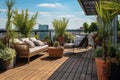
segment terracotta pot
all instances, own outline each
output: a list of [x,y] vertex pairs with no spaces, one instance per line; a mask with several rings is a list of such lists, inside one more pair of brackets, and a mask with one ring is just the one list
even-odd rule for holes
[[65,37],[62,36],[58,37],[58,38],[60,45],[60,46],[64,46],[64,38]]
[[108,60],[103,60],[99,58],[97,58],[95,59],[97,70],[98,80],[109,80],[110,72],[110,68],[108,67],[110,67],[109,63],[110,65],[110,61]]

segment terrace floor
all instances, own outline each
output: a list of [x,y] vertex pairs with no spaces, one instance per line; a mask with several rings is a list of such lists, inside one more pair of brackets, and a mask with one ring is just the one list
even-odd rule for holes
[[30,64],[27,64],[27,59],[18,59],[15,68],[7,70],[8,71],[0,72],[0,80],[97,80],[97,76],[95,63],[93,59],[92,58],[92,54],[93,50],[89,47],[86,53],[86,49],[75,50],[75,53],[72,53],[72,49],[70,52],[70,49],[65,49],[63,58],[56,59],[52,58],[49,58],[47,53],[46,52],[36,56],[32,57],[31,60]]

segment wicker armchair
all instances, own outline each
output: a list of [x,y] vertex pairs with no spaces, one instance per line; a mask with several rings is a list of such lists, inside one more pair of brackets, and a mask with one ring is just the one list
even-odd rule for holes
[[49,57],[53,57],[56,58],[64,56],[63,55],[64,48],[62,47],[49,47],[48,49]]

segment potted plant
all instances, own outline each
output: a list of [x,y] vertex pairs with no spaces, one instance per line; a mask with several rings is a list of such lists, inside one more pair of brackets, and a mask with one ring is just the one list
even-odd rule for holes
[[0,62],[1,66],[0,64],[0,69],[5,70],[12,68],[13,68],[14,64],[15,59],[14,61],[16,55],[15,50],[10,48],[7,48],[4,44],[0,42],[0,47],[1,45],[0,50]]
[[18,10],[15,10],[14,12],[13,19],[13,23],[16,29],[20,31],[18,32],[20,32],[22,36],[20,37],[30,37],[30,33],[33,29],[33,28],[36,23],[36,21],[38,13],[36,13],[30,17],[29,16],[29,12],[27,8],[26,10],[22,10],[20,14]]
[[120,80],[119,73],[120,75],[120,49],[118,45],[111,45],[110,49],[110,53],[113,53],[111,54],[110,54],[111,60],[110,58],[111,62],[111,74],[110,79],[113,80]]
[[52,22],[53,26],[55,30],[55,32],[58,38],[58,42],[59,41],[61,46],[65,45],[64,44],[64,34],[69,20],[65,18],[63,18],[59,20],[58,19],[54,19]]
[[54,47],[58,47],[60,45],[58,41],[54,41],[54,44],[53,42]]
[[[102,55],[101,57],[100,55],[98,59],[98,56],[95,60],[97,69],[98,79],[99,80],[109,80],[109,78],[108,78],[110,75],[109,76],[110,72],[109,73],[110,69],[110,64],[109,66],[110,62],[110,54],[111,54],[110,50],[110,46],[112,42],[111,40],[112,34],[112,22],[114,18],[118,13],[119,12],[115,10],[111,10],[110,6],[109,8],[108,6],[112,4],[114,4],[114,3],[110,1],[106,1],[100,0],[98,4],[98,2],[96,2],[96,10],[98,15],[100,19],[99,23],[98,24],[99,28],[98,29],[98,34],[97,32],[98,39],[101,38],[102,44],[101,42],[102,52],[101,51]],[[117,4],[116,2],[115,4]]]

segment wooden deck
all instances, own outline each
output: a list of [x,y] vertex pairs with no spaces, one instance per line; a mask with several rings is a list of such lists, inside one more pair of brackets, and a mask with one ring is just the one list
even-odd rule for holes
[[[30,63],[31,64],[27,64],[27,60],[25,59],[23,59],[17,62],[17,66],[16,64],[15,68],[7,70],[8,71],[0,72],[0,80],[97,80],[96,68],[94,60],[92,60],[92,50],[90,49],[88,49],[87,52],[80,52],[75,53],[67,52],[70,50],[65,50],[63,58],[56,59],[50,58],[49,59],[48,54],[44,53],[43,54],[42,56],[37,56],[30,58],[32,59]],[[83,51],[85,51],[84,49]]]

